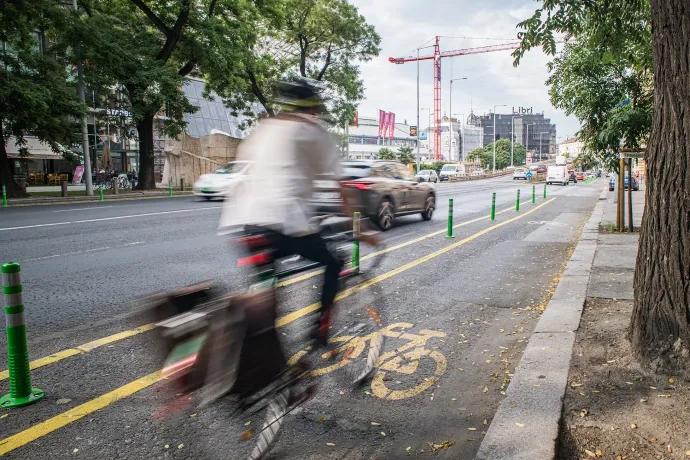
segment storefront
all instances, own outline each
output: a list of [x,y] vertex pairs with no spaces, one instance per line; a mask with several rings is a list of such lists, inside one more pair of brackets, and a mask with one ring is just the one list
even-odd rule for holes
[[42,142],[37,138],[33,136],[26,136],[25,138],[28,155],[24,156],[20,154],[19,147],[15,143],[15,138],[10,138],[6,145],[6,149],[11,172],[15,178],[21,178],[26,180],[29,185],[34,185],[47,184],[51,181],[55,182],[54,177],[66,174],[71,181],[74,170],[75,164],[69,161],[65,160],[62,154],[54,152],[49,145]]

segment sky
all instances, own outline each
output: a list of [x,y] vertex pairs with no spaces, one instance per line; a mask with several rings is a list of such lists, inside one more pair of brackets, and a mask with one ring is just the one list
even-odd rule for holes
[[[416,48],[433,42],[436,35],[440,35],[440,47],[442,51],[499,44],[516,39],[518,23],[532,15],[537,7],[535,0],[435,0],[431,2],[407,0],[351,0],[370,24],[374,25],[381,38],[381,51],[378,57],[369,62],[361,64],[361,75],[366,89],[365,96],[359,107],[359,116],[377,116],[379,109],[395,113],[397,122],[406,120],[412,125],[416,124],[416,92],[417,62],[396,65],[389,62],[387,58],[416,55]],[[513,107],[532,107],[535,114],[542,112],[556,124],[558,142],[575,135],[580,125],[576,118],[554,108],[549,101],[548,88],[545,83],[548,77],[546,64],[552,59],[537,48],[526,53],[519,67],[514,68],[510,50],[442,59],[442,114],[448,114],[450,93],[448,80],[463,77],[468,79],[453,82],[452,113],[466,118],[472,108],[476,115],[489,113],[495,105],[504,104],[508,107],[498,107],[496,113],[510,113]],[[420,108],[433,108],[433,61],[420,61]],[[420,127],[428,127],[428,110],[420,110]],[[420,55],[433,54],[433,48],[420,51]]]

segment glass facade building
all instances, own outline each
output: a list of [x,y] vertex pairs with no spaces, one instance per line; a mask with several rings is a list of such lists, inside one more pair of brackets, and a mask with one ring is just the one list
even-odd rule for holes
[[[546,160],[552,151],[552,146],[556,137],[556,125],[551,123],[550,118],[545,118],[544,114],[501,114],[495,113],[496,129],[496,140],[505,138],[510,139],[513,132],[516,141],[534,153],[534,161]],[[494,113],[479,116],[474,119],[475,124],[484,128],[484,145],[490,145],[494,140]]]

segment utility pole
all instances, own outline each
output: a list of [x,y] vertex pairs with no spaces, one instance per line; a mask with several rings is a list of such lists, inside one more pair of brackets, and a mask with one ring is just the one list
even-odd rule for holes
[[420,97],[420,84],[419,69],[420,71],[419,64],[419,47],[417,50],[417,88],[416,86],[417,94],[417,109],[416,113],[417,117],[417,126],[416,141],[417,145],[416,166],[416,172],[419,173],[420,167],[419,161],[420,153],[419,133],[420,129],[420,113],[419,115],[420,109],[419,105]]
[[[91,196],[93,195],[92,175],[88,136],[87,119],[85,115],[81,119],[82,142],[82,146],[84,158],[84,171],[86,187],[86,195]],[[78,94],[81,102],[85,105],[85,95],[83,75],[81,56],[81,48],[80,44],[77,48],[78,89]],[[78,13],[77,0],[72,0],[74,10]]]
[[499,105],[494,105],[494,121],[493,142],[493,172],[495,172],[496,168],[496,108],[499,107],[504,107],[508,105],[502,104]]

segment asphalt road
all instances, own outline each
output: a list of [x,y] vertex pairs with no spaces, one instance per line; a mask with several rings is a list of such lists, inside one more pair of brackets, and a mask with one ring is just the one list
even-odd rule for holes
[[[354,391],[348,383],[347,367],[322,375],[317,395],[290,415],[271,458],[312,459],[382,459],[431,454],[429,443],[456,442],[452,447],[441,447],[437,455],[447,458],[472,459],[516,366],[543,304],[599,195],[601,183],[548,187],[547,201],[542,198],[543,185],[537,187],[537,204],[530,203],[531,187],[506,177],[488,180],[438,185],[437,210],[432,221],[423,223],[418,215],[400,218],[396,227],[383,235],[390,250],[380,266],[364,279],[349,280],[334,329],[372,304],[383,312],[383,322],[389,333],[385,348],[395,356],[379,369],[379,377]],[[216,233],[221,203],[180,198],[0,209],[0,261],[20,261],[32,360],[141,326],[145,321],[131,309],[132,298],[209,279],[229,283],[237,281],[226,244]],[[252,442],[240,440],[240,434],[260,424],[260,417],[230,416],[230,406],[220,404],[199,411],[192,403],[171,412],[163,408],[177,398],[169,383],[140,379],[159,369],[161,364],[150,351],[151,332],[97,342],[99,346],[33,370],[34,383],[48,392],[46,400],[24,409],[2,412],[0,422],[0,454],[6,448],[8,458],[247,458]],[[290,356],[301,349],[306,318],[303,309],[317,300],[316,277],[281,288],[280,333]],[[455,239],[444,238],[448,207],[447,198],[454,198]],[[497,192],[497,217],[493,223],[488,218],[492,192]],[[521,189],[521,211],[515,212],[516,189]],[[8,392],[7,378],[0,380],[0,392]],[[404,344],[411,344],[406,352],[395,353]],[[0,357],[6,362],[4,345]],[[78,406],[78,411],[60,415]]]

